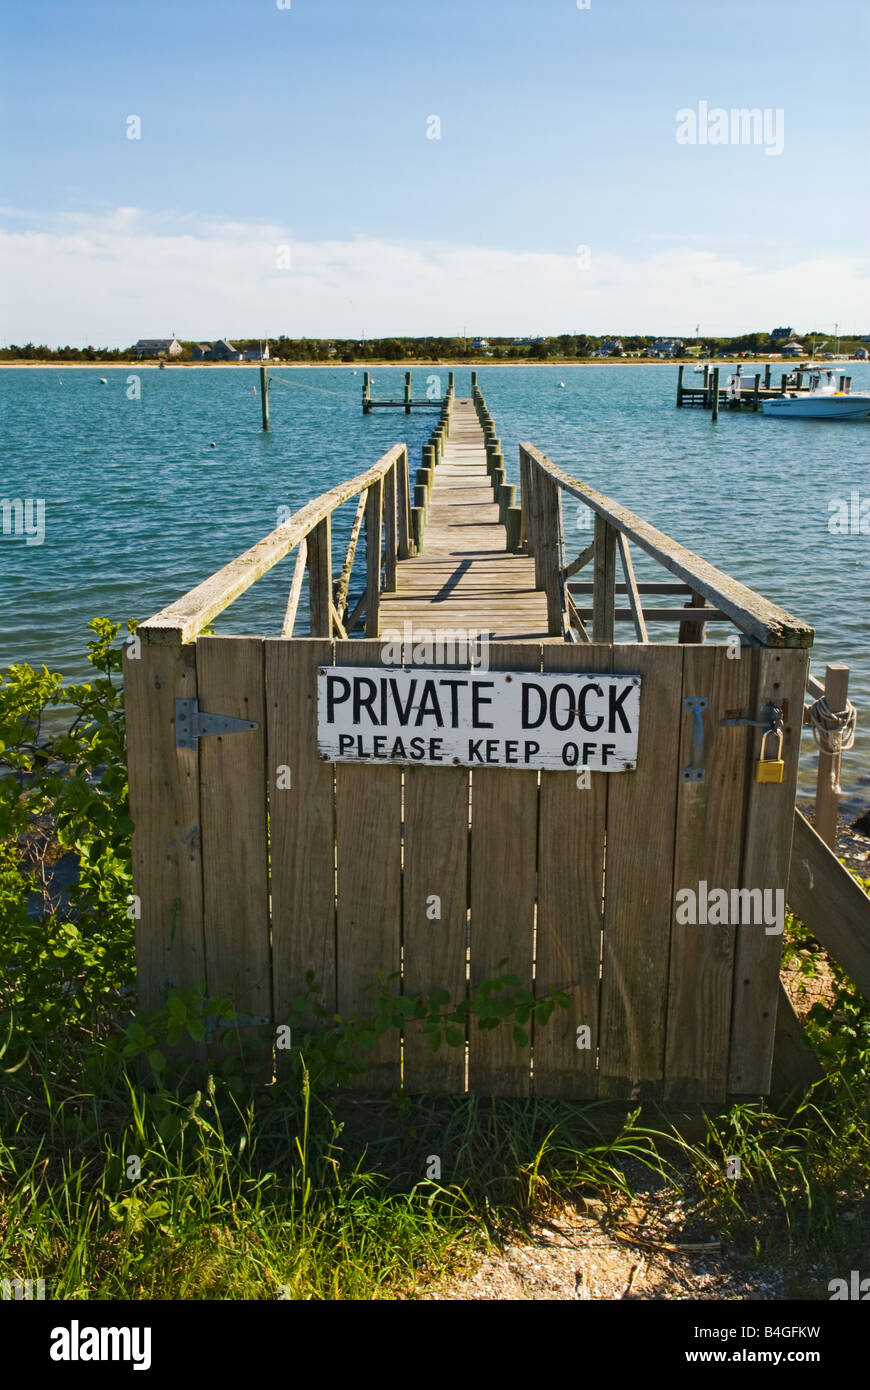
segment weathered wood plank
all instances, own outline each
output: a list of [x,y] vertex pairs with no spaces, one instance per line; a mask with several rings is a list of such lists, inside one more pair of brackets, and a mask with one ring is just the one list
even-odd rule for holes
[[645,643],[649,641],[648,635],[628,543],[623,533],[617,533],[617,540],[619,552],[629,598],[630,607],[638,642]]
[[291,584],[282,627],[282,638],[292,638],[294,629],[296,616],[301,595],[307,559],[307,539],[302,539],[297,552]]
[[[399,766],[336,765],[337,942],[337,1008],[343,1018],[357,1011],[369,1016],[375,1013],[379,974],[383,980],[401,968],[401,884],[402,772]],[[361,1089],[394,1090],[400,1082],[400,1034],[392,1028],[381,1037],[372,1056],[372,1064],[358,1082]],[[335,643],[335,665],[380,665],[383,645],[374,641],[356,640]],[[397,979],[388,984],[392,992],[399,993]]]
[[794,836],[787,897],[790,908],[813,933],[866,997],[870,1000],[870,898],[857,881],[840,862],[800,812],[795,811]]
[[[784,710],[783,756],[785,769],[782,783],[760,783],[754,780],[754,763],[761,755],[763,730],[752,730],[752,747],[745,825],[742,886],[775,894],[788,888],[804,694],[809,656],[805,650],[758,649],[752,653],[756,662],[757,680],[750,716],[759,720],[767,703],[781,705]],[[762,923],[741,923],[737,929],[729,1088],[733,1094],[764,1095],[769,1089],[778,992],[779,966],[783,937]]]
[[125,694],[131,817],[133,821],[132,854],[134,888],[139,910],[135,928],[139,1007],[147,1013],[163,1008],[168,988],[195,988],[206,979],[203,920],[199,771],[199,753],[175,746],[175,699],[197,697],[196,656],[194,646],[154,648],[143,643],[139,658],[125,657]]
[[771,1101],[777,1105],[789,1097],[797,1098],[824,1076],[824,1071],[807,1038],[784,984],[780,981],[775,1031],[771,1081]]
[[[408,766],[404,775],[403,989],[408,996],[446,989],[454,1006],[466,998],[467,902],[470,782],[468,769]],[[444,1046],[435,1054],[428,1047],[419,1024],[410,1024],[404,1031],[403,1062],[403,1087],[408,1092],[463,1092],[465,1087],[465,1050]]]
[[196,645],[200,709],[257,722],[257,730],[202,737],[199,752],[205,950],[209,993],[218,996],[233,996],[237,1011],[263,1021],[272,1020],[271,952],[270,948],[266,833],[265,708],[263,638],[211,636],[199,638]]
[[[532,989],[538,795],[538,773],[504,769],[488,769],[472,773],[471,900],[471,988],[496,975],[500,960],[507,958],[507,969]],[[485,1032],[472,1020],[469,1044],[469,1088],[479,1094],[527,1096],[530,1090],[530,1048],[516,1045],[510,1024]],[[490,670],[540,670],[542,649],[536,644],[500,643],[490,647]]]
[[662,1094],[670,926],[673,905],[672,878],[674,861],[677,781],[679,774],[679,708],[682,686],[683,649],[676,645],[614,646],[613,672],[635,673],[642,676],[637,771],[608,775],[603,956],[599,1075],[599,1094],[603,1097],[645,1098]]
[[[579,768],[570,772],[541,772],[538,842],[538,894],[535,991],[539,997],[554,990],[568,990],[570,1011],[556,1009],[544,1028],[535,1028],[533,1082],[535,1095],[578,1099],[596,1097],[598,1082],[596,1062],[599,1038],[600,979],[605,831],[608,774],[597,772],[582,775]],[[613,649],[608,645],[576,647],[558,644],[543,647],[543,671],[610,672]],[[576,1031],[585,1025],[590,1029],[590,1047],[577,1046],[586,1039]]]
[[[750,729],[721,726],[720,721],[734,710],[748,710],[752,687],[752,660],[730,658],[727,648],[694,646],[684,656],[682,697],[706,697],[709,703],[703,712],[705,780],[678,782],[674,880],[670,950],[665,1077],[665,1101],[718,1103],[726,1099],[736,927],[730,924],[730,892],[741,884],[741,833],[745,801]],[[705,894],[721,889],[729,894],[724,922],[684,921],[688,905],[680,890],[694,893],[696,905]],[[684,710],[679,766],[686,767],[693,763],[693,716]]]
[[329,640],[300,638],[288,643],[277,639],[265,641],[265,668],[271,859],[271,888],[274,1015],[277,1024],[287,1020],[294,997],[305,990],[306,972],[313,971],[327,1010],[336,1010],[335,806],[333,765],[320,759],[317,752],[317,667],[333,665],[333,646]]

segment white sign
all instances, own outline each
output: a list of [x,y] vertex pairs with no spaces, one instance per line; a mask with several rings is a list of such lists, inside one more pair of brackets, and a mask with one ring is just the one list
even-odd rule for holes
[[560,770],[582,768],[611,772],[630,770],[636,766],[641,677],[628,675],[516,672],[346,667],[320,667],[318,677],[318,751],[325,761],[438,766],[501,767]]

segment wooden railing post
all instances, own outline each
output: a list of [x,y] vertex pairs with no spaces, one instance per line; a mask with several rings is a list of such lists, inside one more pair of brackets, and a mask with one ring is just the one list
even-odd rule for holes
[[410,540],[410,497],[409,468],[407,447],[403,446],[396,463],[396,473],[398,548],[398,557],[401,561],[411,556]]
[[[839,805],[839,784],[837,760],[833,755],[819,750],[815,810],[815,828],[817,833],[832,850],[835,846]],[[848,695],[849,667],[838,662],[826,665],[824,697],[829,708],[836,713],[845,709]]]
[[614,638],[615,581],[616,547],[616,530],[603,518],[596,513],[595,520],[594,541],[595,549],[593,563],[593,623],[592,642],[613,644]]
[[384,591],[393,593],[396,589],[397,555],[397,525],[396,506],[397,484],[397,464],[394,463],[387,472],[384,479],[384,516],[385,538],[385,558]]
[[541,544],[539,548],[541,553],[542,583],[547,599],[548,631],[550,635],[561,635],[563,631],[563,613],[564,607],[562,574],[563,550],[561,499],[561,490],[556,482],[542,474],[539,479],[540,498]]
[[333,637],[333,609],[331,547],[331,515],[326,515],[308,534],[307,559],[309,582],[310,633],[312,637]]
[[[706,642],[706,622],[692,622],[687,620],[680,623],[678,634],[678,644],[697,644]],[[683,606],[687,608],[704,608],[706,602],[704,596],[693,591],[689,603]]]
[[378,479],[368,487],[365,518],[366,536],[366,604],[365,632],[366,638],[376,638],[379,634],[379,606],[381,563],[381,549],[383,502],[383,479]]

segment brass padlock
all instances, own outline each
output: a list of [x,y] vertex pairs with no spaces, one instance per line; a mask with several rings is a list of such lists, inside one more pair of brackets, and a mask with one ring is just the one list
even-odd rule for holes
[[[782,783],[785,769],[785,764],[782,758],[783,733],[781,729],[769,729],[763,734],[760,760],[756,763],[755,774],[755,782],[766,783]],[[774,734],[778,740],[778,758],[765,760],[765,746],[767,739]]]

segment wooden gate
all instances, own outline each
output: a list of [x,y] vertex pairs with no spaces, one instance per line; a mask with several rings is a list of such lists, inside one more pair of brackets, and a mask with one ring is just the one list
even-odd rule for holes
[[[404,994],[443,988],[458,1002],[503,961],[537,994],[565,989],[571,1000],[521,1048],[507,1026],[486,1033],[472,1026],[466,1048],[429,1052],[416,1030],[385,1034],[363,1083],[373,1090],[480,1092],[488,1095],[637,1098],[711,1102],[769,1091],[782,936],[757,911],[761,897],[784,903],[788,877],[803,700],[810,654],[800,648],[699,644],[491,643],[488,654],[492,670],[636,673],[642,679],[637,770],[591,774],[591,786],[580,788],[576,771],[332,765],[317,753],[316,677],[324,665],[381,665],[383,645],[378,641],[206,636],[182,643],[159,634],[126,663],[140,998],[145,1009],[162,1005],[167,987],[205,985],[212,995],[232,993],[242,1014],[279,1025],[312,969],[330,1006],[343,1015],[371,1006],[366,986],[397,971]],[[177,747],[175,700],[197,699],[199,710],[254,722],[251,731],[204,735],[196,748]],[[762,784],[753,778],[763,730],[722,719],[760,719],[769,704],[783,709],[783,782]],[[678,921],[688,889],[700,906],[717,888],[728,895],[730,923]],[[688,697],[705,697],[701,762]],[[434,896],[440,901],[440,918],[426,910]],[[592,1046],[578,1046],[587,1024]]]

